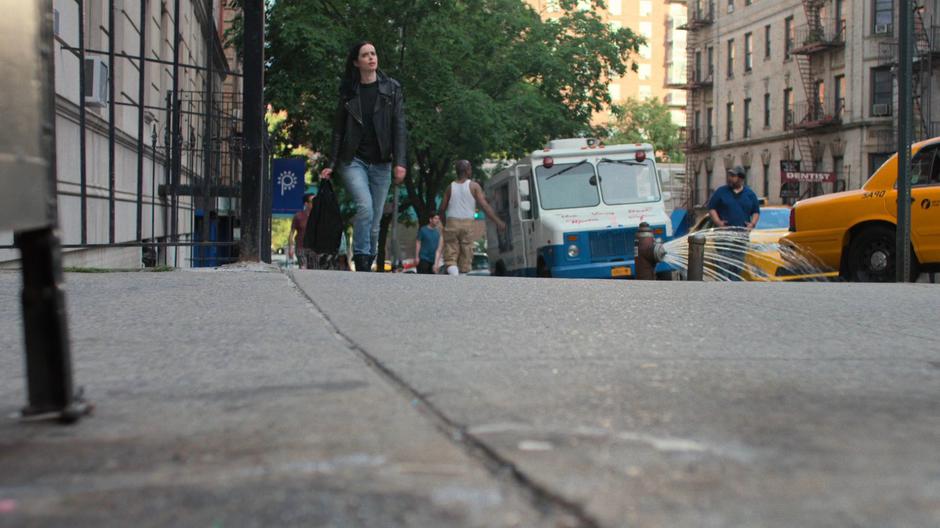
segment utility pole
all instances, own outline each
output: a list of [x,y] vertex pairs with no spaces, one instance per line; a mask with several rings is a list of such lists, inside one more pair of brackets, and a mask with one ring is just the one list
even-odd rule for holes
[[910,252],[911,208],[911,185],[910,181],[912,130],[912,110],[913,12],[910,0],[900,0],[898,37],[899,41],[899,60],[897,72],[898,86],[898,102],[899,122],[897,154],[898,158],[896,252],[896,282],[910,282],[911,256]]
[[266,195],[263,191],[264,135],[264,103],[263,99],[264,73],[264,0],[244,0],[242,4],[244,25],[243,48],[244,65],[243,88],[244,149],[242,155],[241,208],[240,250],[239,257],[241,261],[260,261],[262,253],[261,246],[264,239],[261,233],[263,224],[261,216],[265,208],[263,202]]

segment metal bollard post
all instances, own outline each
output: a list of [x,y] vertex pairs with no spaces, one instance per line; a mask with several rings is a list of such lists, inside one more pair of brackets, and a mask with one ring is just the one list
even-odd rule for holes
[[52,0],[19,0],[3,2],[5,16],[0,21],[0,89],[4,96],[0,102],[0,114],[8,120],[0,136],[0,231],[13,230],[15,246],[21,250],[23,283],[22,298],[28,404],[21,412],[22,417],[35,419],[56,417],[65,422],[74,422],[91,409],[74,392],[64,295],[59,286],[62,275],[61,250],[55,231],[57,223],[54,66]]
[[688,262],[687,281],[703,281],[704,275],[704,256],[706,240],[705,236],[700,233],[688,237]]

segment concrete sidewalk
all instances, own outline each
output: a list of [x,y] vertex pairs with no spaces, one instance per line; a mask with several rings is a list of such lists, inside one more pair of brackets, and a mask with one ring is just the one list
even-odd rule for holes
[[[0,526],[370,526],[911,527],[940,526],[940,347],[937,330],[940,290],[934,285],[660,283],[427,276],[300,271],[287,275],[262,267],[198,272],[71,274],[66,279],[77,382],[97,406],[96,415],[73,427],[0,420]],[[0,403],[1,416],[10,416],[24,403],[18,273],[0,275]]]
[[577,524],[549,503],[543,509],[509,477],[449,439],[446,432],[364,362],[349,344],[337,336],[284,273],[257,270],[151,273],[69,274],[66,287],[77,380],[97,407],[95,415],[70,428],[51,424],[21,424],[10,417],[24,402],[18,274],[0,272],[0,411],[0,526],[480,526],[561,526]]

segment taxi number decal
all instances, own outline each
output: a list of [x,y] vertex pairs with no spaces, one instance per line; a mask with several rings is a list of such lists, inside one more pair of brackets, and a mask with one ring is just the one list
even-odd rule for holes
[[876,191],[868,192],[864,193],[862,197],[863,199],[876,198],[882,198],[886,195],[886,191],[882,190],[883,191]]

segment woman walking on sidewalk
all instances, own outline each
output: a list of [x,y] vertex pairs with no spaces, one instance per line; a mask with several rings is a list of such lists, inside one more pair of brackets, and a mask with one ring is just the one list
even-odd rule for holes
[[380,221],[394,171],[394,180],[397,185],[403,181],[406,171],[406,129],[401,85],[378,69],[378,58],[374,45],[369,42],[359,42],[351,48],[346,60],[344,77],[341,83],[338,106],[334,122],[329,166],[321,171],[321,179],[330,179],[337,169],[356,204],[356,213],[353,222],[354,239],[353,258],[357,271],[369,271],[377,251]]

